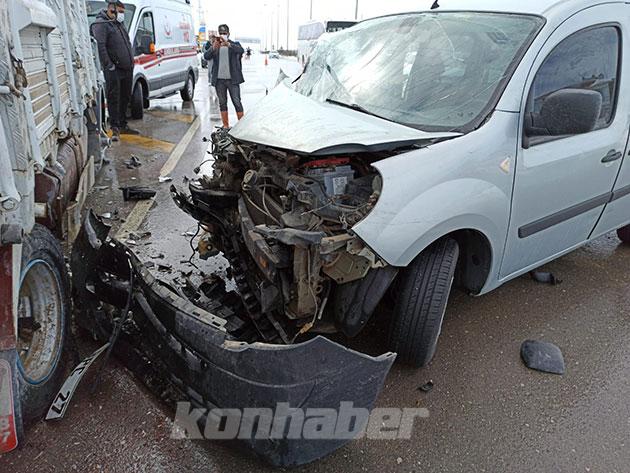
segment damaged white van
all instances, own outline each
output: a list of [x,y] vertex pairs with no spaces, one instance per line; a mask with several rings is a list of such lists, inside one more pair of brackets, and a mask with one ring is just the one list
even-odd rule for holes
[[[396,306],[378,315],[392,319],[389,342],[381,348],[395,352],[400,361],[421,367],[433,358],[452,284],[456,284],[472,294],[483,294],[612,230],[626,243],[630,240],[630,164],[628,156],[630,81],[623,77],[630,68],[630,56],[621,52],[630,45],[630,5],[622,1],[538,0],[527,2],[440,0],[431,11],[393,15],[365,21],[317,45],[303,74],[297,80],[280,84],[233,128],[213,134],[214,173],[190,182],[188,193],[171,188],[176,203],[198,221],[203,232],[200,256],[208,257],[221,252],[228,258],[243,307],[223,320],[223,348],[238,347],[239,360],[220,365],[229,372],[239,366],[239,383],[247,384],[245,403],[266,394],[270,379],[283,379],[280,398],[308,377],[310,394],[292,397],[302,405],[330,406],[340,399],[358,397],[367,403],[392,358],[354,358],[324,337],[308,339],[308,335],[339,331],[354,337],[364,328],[379,302],[390,289]],[[177,289],[161,300],[142,271],[118,242],[100,260],[103,273],[128,281],[130,273],[144,282],[140,311],[154,322],[174,307]],[[285,449],[280,457],[272,455],[274,464],[302,463],[331,447],[320,444],[315,450]],[[350,363],[350,359],[370,364],[376,376],[370,377]],[[97,248],[107,232],[91,230],[85,234],[98,236],[85,253]],[[175,332],[186,335],[181,323],[164,317]],[[207,382],[210,397],[217,396],[217,383]],[[85,257],[77,259],[84,272],[91,271]],[[233,405],[241,395],[232,390],[227,404]],[[190,343],[204,344],[199,335],[188,334]],[[214,350],[213,366],[226,354]],[[101,298],[113,292],[100,290]]]
[[[434,354],[452,281],[474,294],[481,294],[630,221],[630,163],[627,156],[629,92],[620,77],[626,57],[621,54],[627,26],[617,21],[630,13],[630,7],[623,2],[611,3],[536,1],[506,10],[505,2],[476,2],[477,11],[459,11],[463,2],[445,1],[432,12],[390,16],[366,21],[317,47],[303,75],[294,83],[279,86],[217,144],[215,174],[191,184],[192,205],[202,201],[212,212],[202,221],[222,252],[237,234],[242,241],[236,253],[250,252],[250,269],[244,275],[257,303],[256,310],[277,318],[281,340],[292,340],[297,332],[337,329],[353,337],[360,331],[392,282],[396,285],[390,345],[400,360],[422,367]],[[627,241],[628,229],[618,233]]]

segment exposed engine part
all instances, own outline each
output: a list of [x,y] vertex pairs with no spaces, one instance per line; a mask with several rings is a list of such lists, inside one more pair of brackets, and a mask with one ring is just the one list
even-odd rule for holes
[[[205,232],[198,244],[199,255],[205,259],[221,251],[231,264],[235,281],[250,319],[263,340],[290,343],[295,337],[321,325],[344,326],[339,313],[327,308],[331,294],[340,286],[364,279],[386,265],[352,233],[351,228],[370,212],[380,196],[383,181],[370,163],[383,157],[379,155],[360,155],[336,156],[314,159],[267,147],[236,142],[224,129],[212,134],[213,165],[211,173],[189,183],[190,197],[172,188],[173,196],[179,206],[198,220]],[[367,308],[373,310],[376,304],[367,304],[361,311],[361,320],[369,317]],[[347,307],[348,317],[357,318]],[[354,321],[349,325],[362,326],[362,322]]]

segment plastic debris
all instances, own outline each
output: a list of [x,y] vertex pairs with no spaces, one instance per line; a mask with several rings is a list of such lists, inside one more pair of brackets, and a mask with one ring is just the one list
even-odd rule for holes
[[521,346],[521,356],[526,366],[531,369],[543,372],[561,375],[565,373],[565,362],[561,351],[557,346],[552,343],[532,340],[526,340]]
[[539,271],[530,271],[530,275],[534,281],[544,284],[555,285],[562,283],[562,280],[556,278],[554,274],[549,272]]
[[174,179],[170,176],[159,176],[158,180],[159,180],[160,183],[170,182]]
[[430,392],[433,389],[434,385],[433,381],[431,380],[428,381],[428,382],[418,388],[418,390],[419,390],[426,393]]
[[125,160],[124,163],[128,169],[134,169],[140,167],[142,164],[140,160],[137,156],[133,155],[131,155],[129,160]]
[[137,186],[129,186],[127,187],[121,187],[120,189],[123,193],[123,197],[125,201],[129,201],[146,200],[150,199],[156,195],[156,191],[147,187]]

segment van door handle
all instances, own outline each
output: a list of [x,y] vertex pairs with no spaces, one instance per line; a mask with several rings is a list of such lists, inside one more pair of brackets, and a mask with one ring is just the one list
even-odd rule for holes
[[621,152],[614,150],[610,150],[606,156],[600,161],[603,163],[608,163],[616,161],[622,158],[623,154]]

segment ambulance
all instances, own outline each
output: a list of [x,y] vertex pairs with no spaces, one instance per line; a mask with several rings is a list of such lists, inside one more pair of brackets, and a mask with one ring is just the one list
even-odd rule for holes
[[[167,97],[179,92],[184,101],[192,101],[198,76],[197,40],[194,28],[190,0],[125,0],[125,18],[124,23],[129,33],[135,54],[134,82],[130,104],[131,118],[142,119],[144,109],[148,108],[150,99]],[[106,1],[87,1],[88,18],[93,22],[100,10],[106,7]]]

